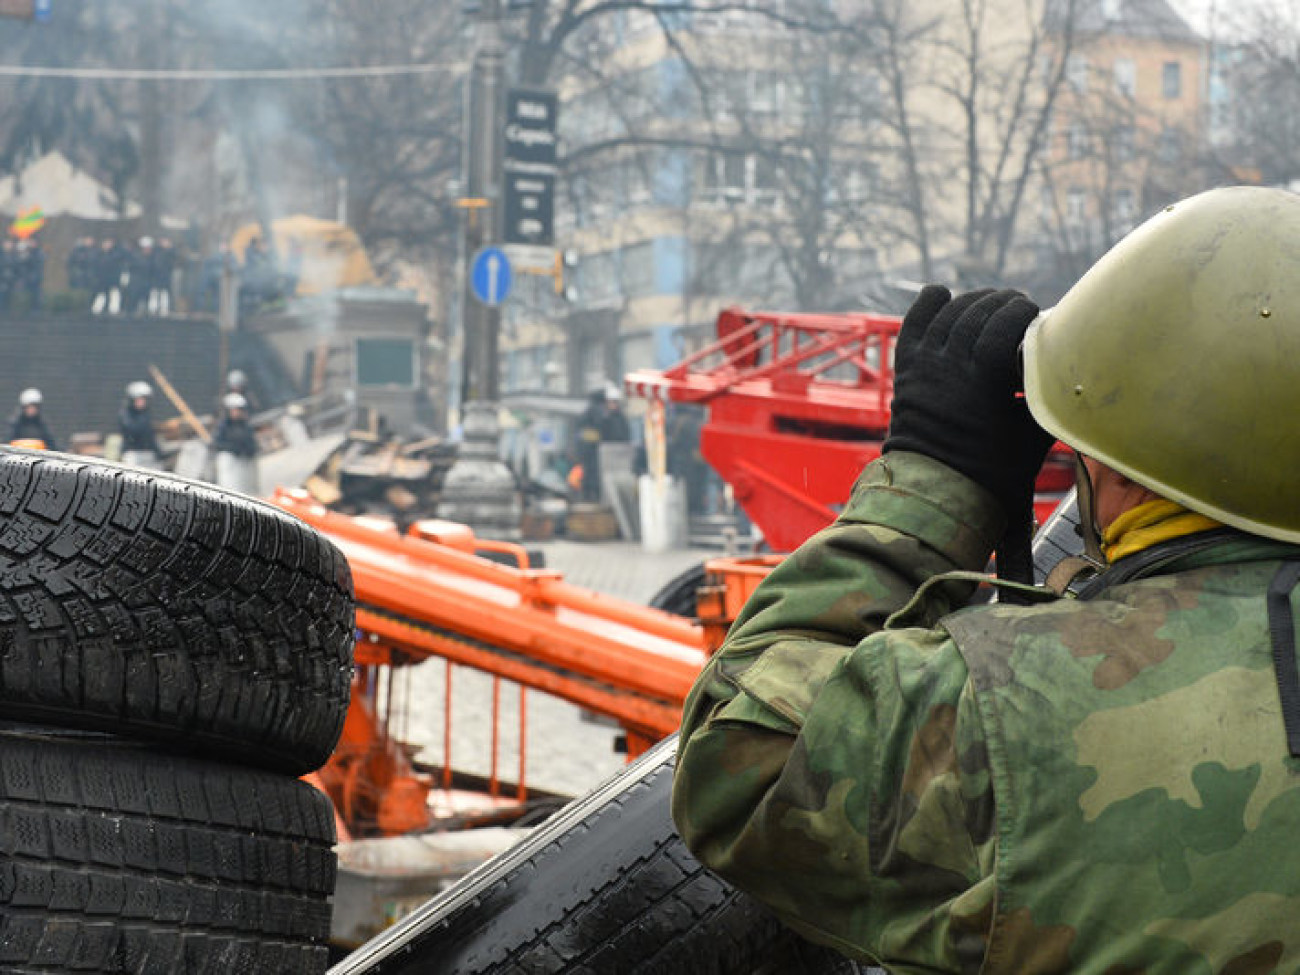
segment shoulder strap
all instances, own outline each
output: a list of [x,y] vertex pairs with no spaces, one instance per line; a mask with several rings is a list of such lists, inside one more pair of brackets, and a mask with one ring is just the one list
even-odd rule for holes
[[1220,528],[1171,540],[1127,557],[1113,564],[1084,584],[1078,591],[1078,598],[1083,599],[1093,598],[1108,588],[1141,578],[1178,559],[1211,547],[1225,540],[1244,535],[1236,528]]
[[1267,593],[1267,610],[1274,665],[1288,747],[1291,756],[1300,758],[1300,670],[1297,666],[1294,616],[1290,601],[1292,592],[1300,582],[1300,561],[1287,561],[1280,566],[1271,583]]

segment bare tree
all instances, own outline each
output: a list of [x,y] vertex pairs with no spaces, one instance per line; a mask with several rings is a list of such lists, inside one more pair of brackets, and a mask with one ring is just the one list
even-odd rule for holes
[[898,211],[890,228],[915,250],[915,271],[925,278],[935,278],[941,262],[960,271],[971,283],[1000,280],[1008,273],[1029,194],[1073,43],[1078,0],[1054,0],[1045,7],[1034,0],[955,0],[951,3],[919,5],[902,0],[865,0],[864,10],[852,27],[879,64],[886,93],[884,123],[891,134],[890,161],[885,173]]
[[1170,202],[1212,185],[1214,173],[1208,166],[1197,118],[1164,118],[1134,98],[1131,90],[1116,85],[1109,71],[1091,71],[1086,92],[1070,92],[1063,98],[1056,128],[1040,162],[1044,207],[1038,223],[1052,256],[1040,284],[1048,294],[1062,291],[1149,213]]
[[[875,74],[861,70],[860,49],[845,32],[804,27],[787,30],[748,59],[727,59],[724,35],[715,36],[713,49],[700,52],[705,65],[697,71],[700,100],[713,102],[710,145],[696,154],[693,203],[719,212],[711,233],[702,233],[701,260],[696,263],[694,287],[701,293],[723,293],[740,283],[748,300],[821,310],[860,304],[864,281],[875,269],[877,251],[889,241],[874,221],[880,205],[879,155],[880,81]],[[799,7],[788,3],[785,10],[795,14]]]
[[1229,12],[1227,19],[1217,25],[1211,65],[1223,97],[1213,106],[1212,124],[1221,167],[1238,180],[1258,179],[1268,183],[1285,183],[1300,178],[1300,6],[1293,0],[1268,0]]

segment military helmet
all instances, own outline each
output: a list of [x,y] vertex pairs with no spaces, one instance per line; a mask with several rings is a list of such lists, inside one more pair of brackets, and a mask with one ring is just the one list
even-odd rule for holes
[[20,393],[19,402],[21,406],[41,405],[43,402],[43,396],[40,390],[36,388],[27,388]]
[[1296,472],[1300,470],[1300,197],[1281,190],[1233,186],[1206,192],[1168,207],[1132,232],[1094,265],[1055,306],[1031,325],[1024,343],[1025,389],[1030,411],[1045,429],[1071,446],[1163,496],[1227,524],[1271,538],[1300,543],[1300,506],[1295,499]]

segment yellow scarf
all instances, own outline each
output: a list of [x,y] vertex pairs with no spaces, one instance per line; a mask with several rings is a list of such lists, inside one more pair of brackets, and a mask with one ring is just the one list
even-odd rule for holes
[[1171,500],[1151,500],[1138,505],[1119,516],[1107,527],[1102,536],[1102,549],[1109,562],[1113,562],[1146,549],[1158,543],[1220,527],[1221,523],[1186,508]]

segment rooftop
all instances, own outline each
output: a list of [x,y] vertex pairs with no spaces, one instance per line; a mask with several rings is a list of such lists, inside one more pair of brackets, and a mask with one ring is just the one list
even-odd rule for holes
[[1049,27],[1059,31],[1068,15],[1073,11],[1075,18],[1075,32],[1091,34],[1109,34],[1131,37],[1190,43],[1198,43],[1203,39],[1173,8],[1166,0],[1047,0],[1046,21]]

